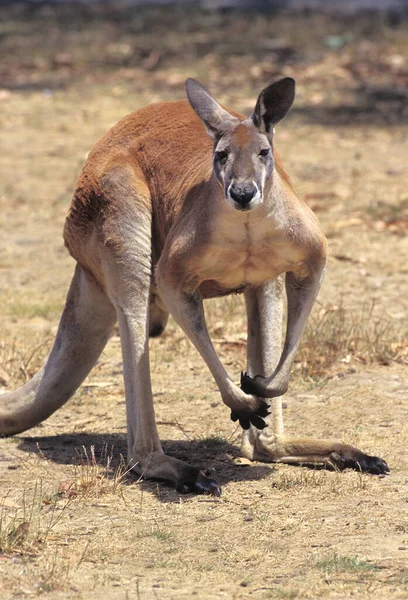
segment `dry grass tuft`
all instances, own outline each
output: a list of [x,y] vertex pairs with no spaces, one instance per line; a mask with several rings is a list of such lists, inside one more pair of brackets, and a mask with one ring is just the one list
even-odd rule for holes
[[46,339],[40,343],[31,345],[27,349],[19,345],[15,340],[9,341],[0,341],[0,386],[13,387],[24,384],[34,376],[43,363],[48,352],[51,339]]
[[75,498],[92,498],[107,495],[121,493],[127,476],[130,471],[122,457],[120,465],[115,469],[112,465],[113,453],[105,445],[100,460],[96,458],[94,445],[89,450],[83,445],[82,450],[79,456],[79,464],[74,467],[74,472],[73,477],[61,482],[58,491],[59,495],[70,499]]
[[375,564],[362,559],[357,556],[341,556],[336,553],[318,561],[315,566],[326,573],[357,573],[376,570],[379,568]]
[[332,367],[337,364],[349,365],[353,363],[364,365],[376,363],[389,366],[392,362],[403,363],[408,363],[408,342],[406,334],[392,321],[383,316],[375,316],[374,303],[370,306],[364,305],[358,312],[347,309],[343,306],[328,305],[313,315],[310,320],[296,359],[296,370],[304,378],[317,378],[327,375]]
[[0,500],[0,554],[13,555],[36,556],[40,551],[51,532],[55,527],[65,512],[68,503],[57,505],[58,496],[54,494],[44,487],[43,480],[39,480],[35,482],[33,491],[24,490],[21,499],[13,502],[7,495]]
[[35,585],[35,589],[38,595],[53,592],[64,590],[68,582],[70,571],[70,565],[61,557],[56,552],[50,561],[45,561],[39,570],[37,565],[34,566],[33,571],[34,578],[37,579]]
[[[14,500],[7,495],[0,499],[0,554],[13,555],[36,556],[42,549],[49,535],[61,518],[67,508],[74,499],[98,498],[104,495],[122,494],[122,488],[129,470],[123,460],[117,468],[112,467],[112,455],[105,446],[99,461],[96,457],[94,446],[88,449],[83,446],[79,458],[79,464],[73,467],[73,476],[60,482],[57,491],[44,486],[43,479],[37,479],[32,490],[24,490],[21,498]],[[53,566],[45,577],[53,579],[57,566]],[[47,471],[47,478],[51,475]]]

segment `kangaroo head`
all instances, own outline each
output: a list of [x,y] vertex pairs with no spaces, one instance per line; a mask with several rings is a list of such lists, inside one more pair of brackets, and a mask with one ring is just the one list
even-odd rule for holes
[[260,93],[251,117],[244,119],[235,117],[219,105],[213,97],[199,82],[191,78],[186,81],[187,97],[192,107],[203,122],[208,133],[214,140],[213,162],[214,174],[224,190],[226,200],[234,208],[241,211],[251,210],[262,204],[265,187],[271,178],[274,166],[273,148],[272,144],[275,125],[287,114],[294,100],[295,84],[293,78],[284,78],[268,86]]

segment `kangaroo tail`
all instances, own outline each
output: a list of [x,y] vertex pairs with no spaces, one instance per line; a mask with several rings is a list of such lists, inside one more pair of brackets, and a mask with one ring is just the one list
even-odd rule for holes
[[31,381],[16,391],[0,395],[0,436],[12,435],[26,430],[38,424],[47,418],[66,402],[78,388],[93,367],[105,346],[116,319],[116,313],[108,298],[93,278],[77,265],[75,273],[68,293],[66,303],[52,349],[44,365]]

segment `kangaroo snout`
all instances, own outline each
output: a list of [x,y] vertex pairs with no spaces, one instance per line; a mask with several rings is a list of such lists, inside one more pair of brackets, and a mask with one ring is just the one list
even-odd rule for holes
[[228,187],[227,194],[233,201],[239,205],[237,208],[241,210],[248,209],[250,204],[252,200],[259,196],[259,191],[258,187],[255,183],[251,181],[252,182],[235,182],[231,183]]

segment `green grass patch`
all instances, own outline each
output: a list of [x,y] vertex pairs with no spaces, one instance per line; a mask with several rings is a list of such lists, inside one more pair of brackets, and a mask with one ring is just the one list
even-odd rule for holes
[[320,560],[316,563],[316,567],[326,573],[340,573],[349,572],[354,573],[359,572],[374,571],[378,569],[377,565],[362,559],[357,556],[341,556],[335,553],[331,556]]
[[33,301],[18,300],[16,301],[8,302],[6,309],[6,313],[10,316],[14,316],[20,318],[30,318],[40,317],[49,320],[56,318],[62,311],[63,305],[58,302],[46,302],[42,303]]
[[217,448],[223,446],[228,443],[228,440],[224,437],[220,435],[214,435],[212,436],[204,437],[200,437],[199,439],[200,443],[204,444],[208,448]]

